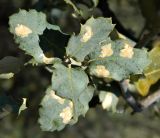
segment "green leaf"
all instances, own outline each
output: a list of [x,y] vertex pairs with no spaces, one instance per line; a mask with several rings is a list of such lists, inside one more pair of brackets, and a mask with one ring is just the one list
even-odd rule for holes
[[72,101],[63,98],[56,95],[54,91],[49,87],[46,92],[46,94],[42,100],[41,102],[41,106],[42,106],[39,111],[40,115],[39,122],[43,131],[50,131],[59,130],[63,129],[68,122],[68,120],[69,122],[73,115],[73,105]]
[[46,17],[44,13],[38,12],[35,10],[31,10],[28,12],[25,10],[20,10],[19,13],[13,14],[15,15],[10,16],[9,20],[10,30],[11,33],[14,34],[16,42],[19,44],[19,48],[23,50],[28,54],[34,57],[35,60],[39,63],[44,63],[48,64],[53,62],[54,60],[54,58],[47,58],[44,54],[42,50],[39,45],[39,35],[42,35],[44,30],[47,28],[47,29],[51,29],[60,31],[59,27],[54,25],[49,24],[46,20]]
[[54,64],[55,70],[53,71],[52,80],[52,89],[57,92],[55,93],[59,96],[64,98],[69,99],[73,102],[73,118],[71,122],[74,123],[76,123],[80,115],[85,115],[88,109],[88,103],[91,99],[92,98],[94,89],[90,86],[88,86],[89,81],[88,78],[88,77],[83,70],[79,69],[68,68],[61,64],[56,64],[55,66]]
[[114,27],[110,18],[106,19],[107,18],[98,17],[100,18],[94,19],[93,17],[88,20],[87,21],[84,25],[81,26],[81,30],[79,34],[79,35],[76,36],[75,34],[72,35],[70,39],[67,47],[66,50],[67,55],[74,58],[78,61],[82,62],[86,56],[95,50],[95,48],[99,46],[99,44],[109,38],[108,37],[108,36],[113,29]]
[[99,96],[100,101],[102,104],[102,108],[108,111],[115,112],[116,112],[116,108],[118,103],[118,97],[114,94],[110,92],[102,91],[100,91]]
[[129,75],[136,74],[142,74],[144,69],[150,62],[149,58],[148,60],[148,55],[146,50],[144,49],[138,49],[134,48],[128,44],[125,40],[120,39],[115,41],[108,40],[102,43],[101,44],[91,55],[90,53],[90,59],[89,71],[91,75],[94,75],[101,78],[112,78],[112,79],[120,81],[121,80],[129,77]]
[[39,122],[41,125],[42,130],[47,131],[61,130],[62,129],[68,124],[73,124],[77,122],[79,116],[81,115],[85,115],[88,110],[88,104],[91,99],[92,98],[94,89],[90,86],[88,86],[88,81],[89,83],[88,77],[83,70],[77,69],[68,68],[61,64],[55,64],[54,67],[52,78],[52,89],[51,87],[47,90],[46,94],[41,103],[42,107],[41,109],[40,107],[40,115]]
[[[93,94],[93,88],[90,87],[83,91],[81,95],[80,95],[76,105],[75,104],[72,99],[68,99],[64,97],[58,96],[56,92],[50,87],[49,87],[46,92],[46,94],[43,99],[41,103],[41,107],[42,106],[39,111],[40,113],[39,123],[41,124],[41,127],[43,131],[48,131],[61,130],[68,124],[73,124],[77,122],[73,119],[75,118],[74,110],[79,111],[78,113],[83,114],[85,114],[88,109],[88,103],[90,100]],[[78,105],[77,106],[77,107],[74,106]]]

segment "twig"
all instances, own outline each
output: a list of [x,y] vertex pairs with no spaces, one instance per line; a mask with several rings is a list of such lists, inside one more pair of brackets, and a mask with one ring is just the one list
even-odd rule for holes
[[141,105],[143,109],[147,108],[160,99],[160,89],[158,90],[152,94],[150,95],[146,98],[141,101],[140,102]]
[[132,112],[140,112],[149,107],[157,101],[160,100],[160,89],[155,92],[144,99],[138,102],[132,95],[128,89],[129,82],[127,81],[129,80],[124,80],[119,83],[119,84],[121,88],[122,92],[122,94],[124,98],[127,102],[132,108],[134,111]]
[[122,95],[129,105],[130,105],[134,112],[141,112],[142,110],[141,106],[136,100],[133,96],[128,89],[129,80],[128,82],[128,80],[124,80],[120,82],[119,83],[122,93]]
[[143,34],[143,36],[141,36],[141,40],[135,45],[135,48],[139,48],[146,47],[150,42],[154,40],[157,35],[158,37],[158,34],[160,31],[152,31],[154,32],[150,32],[147,34]]

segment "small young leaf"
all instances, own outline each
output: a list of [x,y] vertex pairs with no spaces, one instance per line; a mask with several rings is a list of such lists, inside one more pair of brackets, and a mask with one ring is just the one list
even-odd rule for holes
[[101,78],[111,78],[119,81],[128,77],[132,74],[139,74],[143,73],[143,70],[149,63],[147,52],[146,50],[142,50],[134,48],[128,44],[124,40],[120,39],[121,40],[112,41],[107,40],[106,42],[101,43],[101,44],[95,51],[90,54],[90,62],[89,71],[91,75],[94,75]]
[[20,44],[20,49],[24,50],[26,53],[34,57],[37,62],[40,63],[47,63],[45,64],[52,63],[54,60],[54,58],[47,58],[44,54],[42,50],[39,45],[39,35],[42,35],[44,30],[47,28],[47,29],[51,29],[60,31],[59,27],[54,25],[49,24],[46,20],[46,17],[44,13],[38,12],[35,10],[31,10],[28,12],[24,10],[20,10],[19,13],[13,14],[15,15],[10,16],[9,22],[10,28],[10,32],[14,34],[15,38],[17,43]]
[[20,114],[23,110],[27,109],[27,108],[26,104],[27,100],[26,98],[23,98],[23,102],[19,109],[18,115],[20,115]]
[[110,18],[106,19],[107,18],[98,17],[100,18],[94,19],[93,17],[88,20],[87,21],[84,25],[81,26],[81,30],[79,35],[76,36],[75,34],[72,35],[70,39],[67,47],[66,50],[67,55],[68,55],[74,58],[78,61],[82,62],[87,55],[95,50],[95,48],[97,48],[101,42],[105,41],[108,37],[108,36],[113,29],[114,27]]

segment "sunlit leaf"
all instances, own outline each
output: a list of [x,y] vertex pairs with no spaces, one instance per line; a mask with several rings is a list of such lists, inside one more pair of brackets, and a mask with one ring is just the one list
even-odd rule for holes
[[145,70],[144,72],[145,78],[140,78],[135,84],[136,87],[138,91],[142,96],[146,96],[147,95],[149,91],[151,86],[157,82],[160,78],[160,60],[159,62],[160,56],[160,44],[158,45],[152,49],[149,53],[149,57],[152,62],[150,64]]

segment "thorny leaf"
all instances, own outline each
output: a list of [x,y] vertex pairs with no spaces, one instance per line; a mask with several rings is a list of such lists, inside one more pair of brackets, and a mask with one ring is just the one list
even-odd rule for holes
[[72,35],[68,43],[66,50],[67,55],[68,55],[74,58],[78,61],[82,62],[86,56],[95,50],[99,45],[99,44],[109,38],[108,37],[108,36],[113,29],[114,27],[110,18],[106,19],[107,18],[98,17],[100,18],[94,19],[93,17],[89,19],[85,24],[81,26],[81,30],[79,34],[79,35],[76,36],[75,34]]

